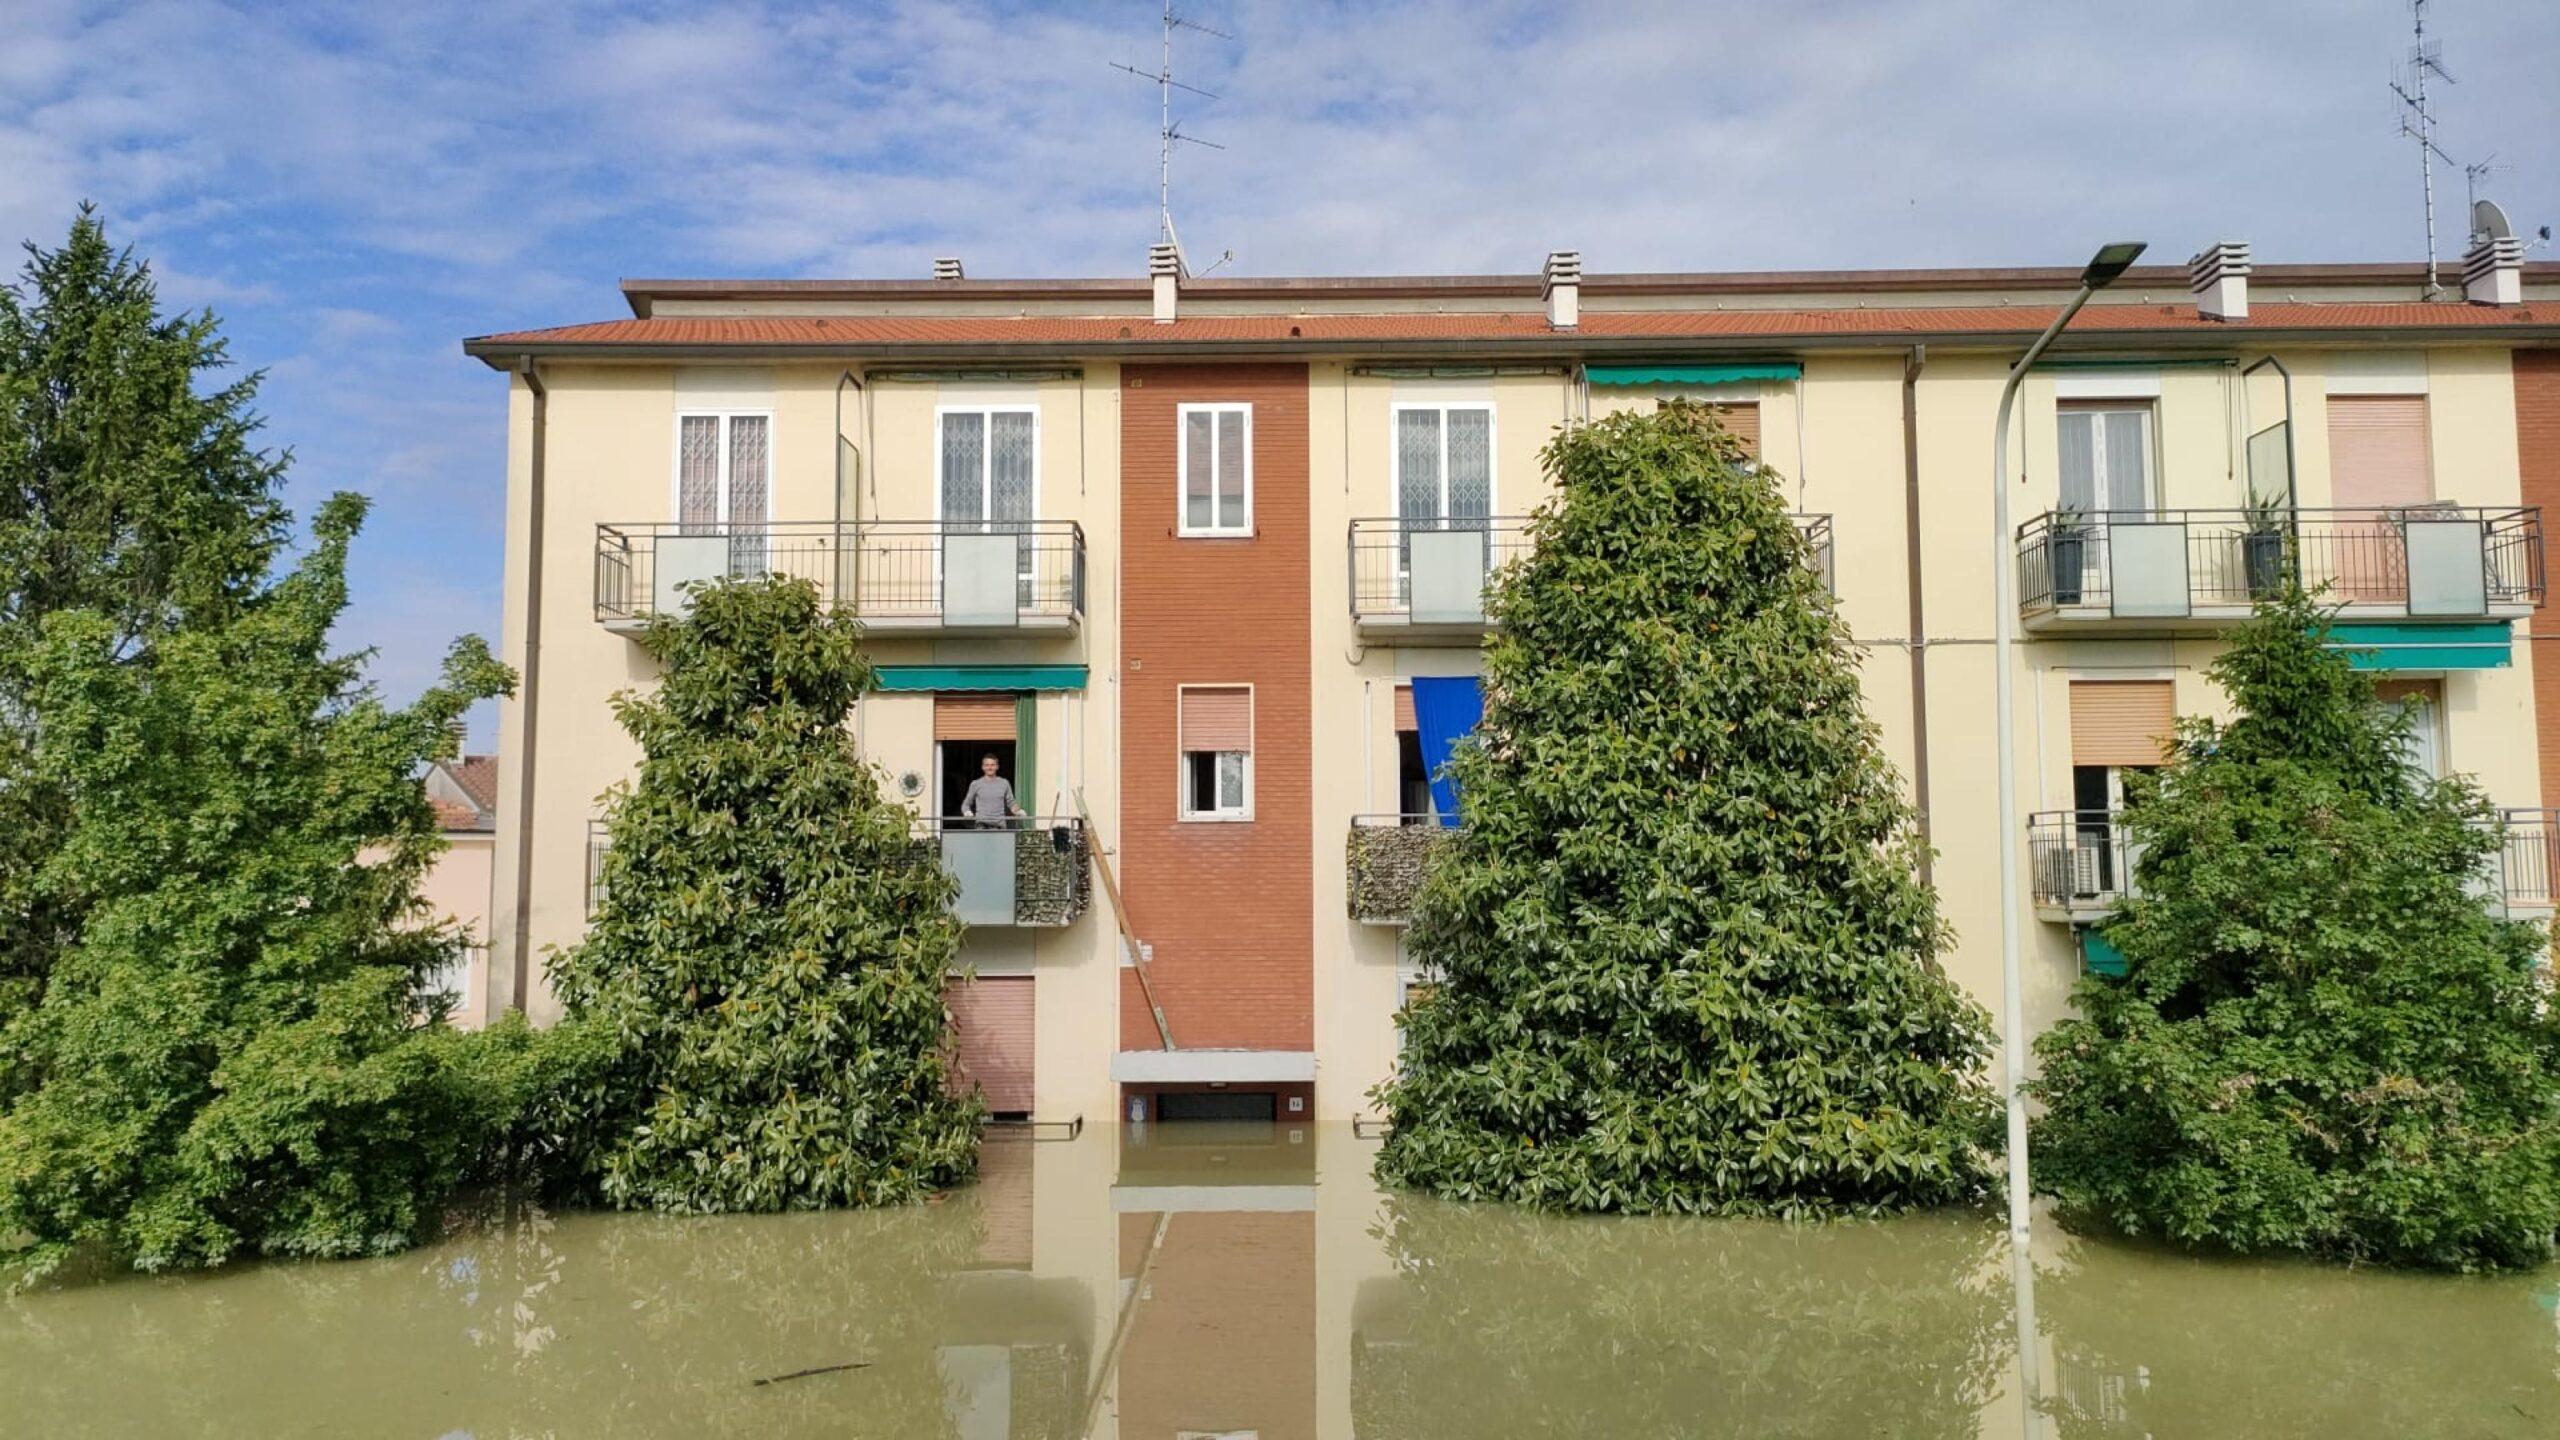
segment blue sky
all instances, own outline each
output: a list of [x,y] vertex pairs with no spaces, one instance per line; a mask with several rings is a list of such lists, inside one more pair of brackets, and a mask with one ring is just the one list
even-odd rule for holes
[[[617,278],[677,275],[925,275],[933,254],[961,254],[973,275],[1139,274],[1154,229],[1154,90],[1107,65],[1154,61],[1154,0],[1069,5],[245,4],[0,0],[0,236],[58,240],[82,197],[158,268],[168,300],[217,310],[243,363],[266,367],[271,440],[293,448],[296,510],[341,487],[375,495],[346,643],[380,647],[374,674],[395,698],[415,692],[456,632],[497,629],[504,381],[458,353],[465,334],[620,315]],[[2113,5],[1906,0],[1895,3],[1531,5],[1440,0],[1403,6],[1190,0],[1185,10],[1235,38],[1182,40],[1177,67],[1221,99],[1181,103],[1190,129],[1229,148],[1178,157],[1175,210],[1197,265],[1230,248],[1237,274],[1530,270],[1549,248],[1581,248],[1592,270],[2069,263],[2104,238],[2145,237],[2165,260],[2232,237],[2268,261],[2416,258],[2422,247],[2415,161],[2384,85],[2409,42],[2401,0]],[[2439,92],[2443,144],[2461,159],[2497,157],[2488,185],[2524,227],[2560,221],[2560,6],[2509,0],[2438,0],[2430,20],[2456,84]],[[2439,186],[2447,256],[2460,248],[2461,175]]]

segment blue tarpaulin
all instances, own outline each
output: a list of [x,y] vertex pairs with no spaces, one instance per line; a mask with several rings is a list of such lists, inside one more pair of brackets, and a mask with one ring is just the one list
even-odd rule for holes
[[1455,828],[1460,821],[1460,800],[1454,780],[1445,773],[1455,744],[1475,730],[1483,715],[1479,678],[1473,675],[1448,677],[1414,677],[1411,681],[1417,732],[1435,809],[1444,827]]

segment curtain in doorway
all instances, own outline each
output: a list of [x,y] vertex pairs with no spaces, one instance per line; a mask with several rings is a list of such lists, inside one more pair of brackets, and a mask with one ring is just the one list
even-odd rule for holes
[[1477,728],[1483,712],[1479,676],[1434,677],[1418,676],[1410,680],[1416,723],[1434,805],[1444,827],[1455,828],[1460,822],[1460,798],[1455,781],[1445,771],[1455,745]]

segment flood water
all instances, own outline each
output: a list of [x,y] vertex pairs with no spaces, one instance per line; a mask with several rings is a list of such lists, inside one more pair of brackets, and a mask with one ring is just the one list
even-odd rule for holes
[[82,1279],[0,1301],[0,1432],[10,1435],[765,1436],[1127,1437],[1160,1440],[1509,1436],[2560,1436],[2560,1274],[2454,1279],[2186,1258],[2043,1233],[2023,1274],[1987,1213],[1838,1225],[1540,1216],[1379,1193],[1367,1175],[1375,1143],[1343,1130],[1261,1125],[1088,1132],[1075,1139],[990,1138],[981,1184],[907,1211],[682,1220],[488,1207],[445,1242],[383,1262],[254,1265],[207,1277]]

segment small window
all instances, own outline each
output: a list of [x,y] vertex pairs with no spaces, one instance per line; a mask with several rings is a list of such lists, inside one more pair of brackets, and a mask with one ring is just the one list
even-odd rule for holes
[[1178,691],[1181,813],[1185,820],[1245,820],[1251,818],[1252,744],[1251,689],[1243,686],[1187,686]]
[[1178,533],[1187,536],[1242,536],[1251,534],[1251,411],[1248,405],[1179,405],[1178,465],[1182,488]]

